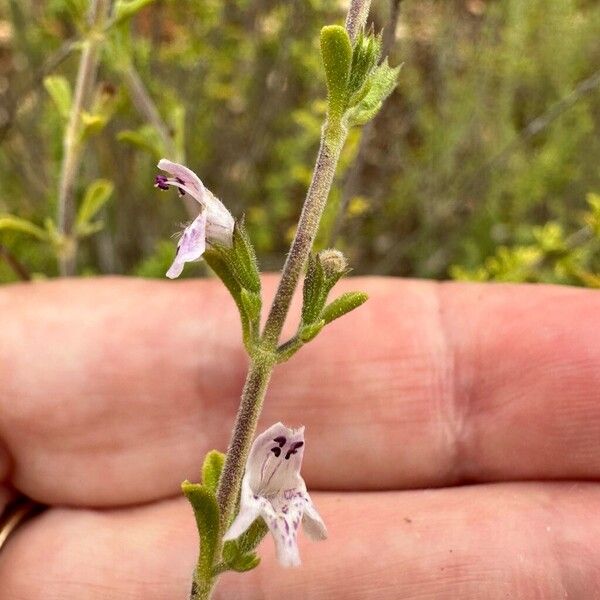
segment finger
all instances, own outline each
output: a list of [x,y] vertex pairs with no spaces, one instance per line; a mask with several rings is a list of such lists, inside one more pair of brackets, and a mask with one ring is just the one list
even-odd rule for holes
[[[339,289],[366,289],[372,297],[365,306],[336,323],[288,363],[277,367],[266,402],[263,425],[280,420],[307,426],[306,474],[310,485],[325,488],[389,488],[446,485],[466,480],[481,481],[518,478],[597,478],[600,474],[600,334],[598,292],[548,286],[511,286],[449,285],[391,279],[352,279]],[[0,431],[14,463],[13,482],[28,494],[45,501],[102,505],[142,501],[176,493],[183,478],[196,479],[200,458],[210,447],[225,449],[246,369],[234,307],[220,284],[213,281],[169,283],[116,279],[103,279],[3,287],[0,294]],[[267,297],[274,287],[269,279]]]
[[[301,539],[302,566],[298,569],[284,569],[275,564],[272,540],[265,540],[259,550],[264,560],[256,570],[246,574],[225,574],[215,599],[264,600],[285,598],[291,600],[344,598],[348,600],[452,600],[459,599],[587,600],[595,598],[600,585],[600,516],[600,486],[593,484],[499,484],[424,491],[365,493],[323,493],[314,495],[329,527],[330,539],[317,544]],[[187,597],[196,548],[193,519],[184,501],[176,500],[138,508],[102,512],[56,509],[20,530],[0,556],[0,580],[3,584],[3,600],[32,600],[39,597],[64,600],[90,600],[119,599],[169,600]]]

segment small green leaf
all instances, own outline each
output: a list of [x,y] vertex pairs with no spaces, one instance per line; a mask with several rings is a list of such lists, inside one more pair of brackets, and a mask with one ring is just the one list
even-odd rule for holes
[[86,111],[82,111],[81,116],[81,122],[80,139],[84,140],[94,135],[96,135],[102,131],[108,122],[108,117],[103,114],[90,113]]
[[253,523],[244,534],[243,534],[236,540],[225,542],[223,549],[223,558],[225,566],[225,570],[232,570],[240,572],[248,571],[259,565],[260,558],[253,552],[269,530],[262,518],[258,518]]
[[206,250],[203,257],[209,266],[225,285],[233,298],[240,314],[241,320],[244,343],[248,351],[251,346],[251,322],[249,321],[245,306],[242,299],[242,288],[232,270],[228,256],[229,249],[214,246]]
[[244,288],[241,291],[241,298],[243,306],[249,321],[253,326],[257,327],[259,326],[262,303],[260,294],[251,292]]
[[114,9],[114,20],[115,24],[119,24],[132,17],[138,12],[146,6],[152,3],[155,0],[117,0]]
[[257,518],[249,528],[236,541],[238,547],[241,553],[245,554],[253,551],[259,544],[268,532],[268,527],[262,518]]
[[233,236],[233,245],[232,252],[230,256],[230,266],[240,285],[250,291],[260,295],[261,288],[260,275],[255,252],[245,227],[243,220],[238,220],[235,224]]
[[300,338],[302,342],[306,343],[314,339],[320,332],[323,328],[327,321],[323,320],[301,327],[299,334],[299,338]]
[[326,306],[321,315],[325,325],[339,318],[363,304],[368,298],[367,294],[363,292],[347,292]]
[[246,572],[251,570],[255,568],[259,565],[260,561],[260,557],[253,553],[252,554],[248,554],[238,557],[233,561],[229,565],[230,569],[237,572]]
[[65,242],[64,237],[60,232],[56,224],[51,217],[47,217],[44,221],[44,225],[46,230],[46,235],[51,243],[58,247],[62,246]]
[[90,183],[87,188],[82,202],[78,211],[75,224],[76,230],[79,235],[90,235],[89,227],[93,226],[92,221],[100,210],[106,204],[113,192],[114,186],[112,182],[106,179],[99,179]]
[[241,300],[241,287],[230,268],[219,247],[213,247],[206,250],[203,257],[207,263],[215,273],[222,281],[229,291],[241,311],[243,308]]
[[324,284],[324,275],[322,267],[320,263],[315,256],[311,254],[309,258],[306,275],[304,280],[303,291],[302,323],[312,323],[317,319],[323,307],[326,300],[321,298]]
[[318,320],[331,290],[341,277],[348,272],[346,260],[342,253],[334,249],[321,250],[316,256],[310,256],[304,282],[303,291],[302,324],[309,324]]
[[118,141],[128,143],[138,148],[143,150],[156,158],[161,157],[166,154],[163,142],[155,128],[148,125],[144,125],[136,130],[122,130],[116,136]]
[[25,219],[11,215],[0,215],[0,230],[10,230],[17,231],[31,235],[39,240],[48,241],[49,237],[47,231],[31,222]]
[[69,81],[63,76],[56,75],[54,76],[48,76],[43,79],[44,86],[57,108],[59,113],[63,119],[68,120],[72,102],[72,94]]
[[216,450],[212,450],[206,454],[203,464],[202,471],[202,481],[203,485],[213,492],[216,492],[225,459],[225,454]]
[[392,92],[396,86],[399,72],[401,67],[390,68],[386,58],[382,64],[374,69],[368,80],[369,86],[369,91],[356,106],[349,111],[348,118],[348,122],[351,126],[364,124],[373,118],[379,111],[384,101]]
[[[352,63],[349,79],[348,88],[348,94],[350,97],[358,92],[364,87],[368,76],[372,71],[376,65],[381,53],[381,35],[370,34],[366,35],[361,31],[353,48]],[[352,100],[349,104],[352,105]]]
[[200,549],[200,554],[198,562],[198,570],[205,578],[209,579],[212,575],[212,568],[214,563],[215,553],[219,537],[219,510],[215,494],[205,486],[198,484],[194,484],[185,480],[182,484],[182,491],[189,501],[193,508],[199,534],[201,540]]
[[346,28],[336,25],[322,27],[320,38],[321,54],[324,67],[328,91],[329,118],[340,120],[346,108],[347,100],[347,89],[352,61],[352,46]]

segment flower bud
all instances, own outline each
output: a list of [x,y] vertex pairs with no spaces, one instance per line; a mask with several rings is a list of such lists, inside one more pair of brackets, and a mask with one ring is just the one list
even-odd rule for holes
[[338,276],[344,273],[348,267],[347,261],[343,253],[335,249],[327,249],[318,253],[317,257],[325,275],[328,278]]

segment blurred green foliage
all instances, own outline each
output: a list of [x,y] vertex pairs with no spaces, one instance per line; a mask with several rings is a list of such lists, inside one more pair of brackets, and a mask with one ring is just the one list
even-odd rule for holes
[[[347,206],[336,243],[349,256],[354,272],[484,280],[544,281],[600,286],[600,128],[600,3],[594,0],[401,0],[397,24],[388,22],[393,0],[374,1],[372,16],[376,28],[396,32],[389,63],[403,63],[399,85],[361,141],[359,129],[351,132],[319,240],[326,247],[336,226],[335,208]],[[95,97],[86,116],[86,150],[76,189],[80,231],[78,273],[123,273],[162,277],[176,251],[170,237],[188,215],[176,194],[158,194],[152,187],[156,161],[163,155],[187,163],[237,216],[243,213],[264,269],[280,268],[310,179],[326,102],[318,48],[320,27],[341,22],[347,4],[342,0],[189,0],[119,1],[117,22],[101,34],[103,51]],[[56,252],[62,242],[54,228],[63,136],[79,59],[78,41],[86,35],[86,0],[0,0],[0,258],[8,254],[33,274],[56,275]],[[0,260],[0,282],[18,278],[8,260]],[[6,221],[6,214],[35,224],[33,235]],[[201,274],[203,266],[186,270],[186,275]]]

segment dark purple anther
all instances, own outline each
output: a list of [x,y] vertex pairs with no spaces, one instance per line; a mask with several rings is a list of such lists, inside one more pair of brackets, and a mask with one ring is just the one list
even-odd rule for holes
[[279,457],[281,453],[281,448],[277,447],[274,447],[270,450],[276,455],[274,456]]
[[162,175],[157,175],[155,178],[155,187],[156,187],[162,190],[168,190],[169,188],[168,179],[166,176]]
[[286,443],[287,439],[283,436],[277,436],[279,437],[274,438],[273,442],[274,441],[281,447],[283,447]]
[[296,442],[292,443],[290,448],[286,454],[285,459],[288,460],[292,454],[296,454],[298,449],[302,447],[304,444],[303,440],[298,442]]

